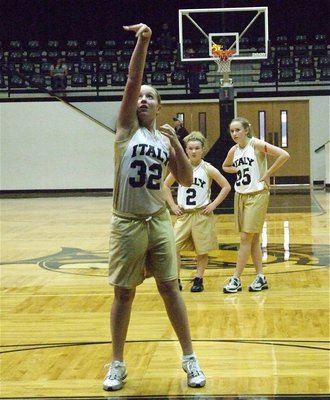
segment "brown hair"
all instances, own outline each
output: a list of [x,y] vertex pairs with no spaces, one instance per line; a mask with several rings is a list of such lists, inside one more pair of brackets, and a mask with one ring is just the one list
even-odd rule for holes
[[229,125],[234,122],[238,122],[242,125],[244,129],[248,131],[247,136],[248,137],[250,138],[254,136],[253,130],[251,124],[246,118],[242,117],[237,117],[233,119],[232,120]]

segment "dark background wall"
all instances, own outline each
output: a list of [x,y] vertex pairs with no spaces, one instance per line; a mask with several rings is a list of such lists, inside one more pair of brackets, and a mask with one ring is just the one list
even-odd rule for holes
[[101,41],[105,39],[119,38],[123,36],[122,25],[140,22],[147,22],[156,34],[163,22],[169,22],[173,33],[177,34],[178,18],[178,9],[189,8],[238,7],[269,6],[269,23],[270,39],[274,39],[277,34],[285,34],[292,38],[297,34],[306,34],[311,38],[317,33],[325,33],[330,37],[330,0],[324,0],[166,0],[0,0],[0,11],[1,15],[0,34],[0,40],[4,45],[11,40],[20,40],[37,39],[45,42],[49,39],[63,40],[68,39],[96,39]]

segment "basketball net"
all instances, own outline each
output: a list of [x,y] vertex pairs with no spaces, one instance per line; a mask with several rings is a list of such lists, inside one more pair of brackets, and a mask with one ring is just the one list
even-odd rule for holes
[[212,47],[212,56],[218,67],[218,72],[222,74],[224,79],[220,79],[221,86],[222,85],[231,85],[232,83],[232,79],[228,77],[231,70],[231,62],[233,54],[235,54],[235,51],[228,49],[230,50],[223,50],[222,46],[221,45],[213,44]]

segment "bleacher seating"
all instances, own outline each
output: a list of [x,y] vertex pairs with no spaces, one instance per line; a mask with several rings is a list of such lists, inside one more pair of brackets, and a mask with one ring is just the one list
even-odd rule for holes
[[108,49],[112,50],[116,50],[117,48],[117,44],[116,40],[112,39],[108,39],[110,40],[105,40],[103,48],[104,50]]
[[170,73],[171,71],[171,66],[170,62],[166,60],[161,60],[163,61],[157,61],[155,67],[155,71],[160,72]]
[[327,67],[325,66],[330,66],[330,55],[323,55],[319,57],[318,58],[317,63],[317,67],[320,68]]
[[99,51],[96,49],[91,48],[87,48],[84,52],[84,60],[88,62],[98,62],[99,58]]
[[85,45],[84,46],[85,50],[92,50],[90,49],[97,50],[98,48],[98,41],[94,39],[90,39],[85,41]]
[[171,83],[174,85],[186,85],[187,81],[187,79],[185,71],[179,70],[177,71],[173,71],[171,74]]
[[167,85],[168,83],[167,78],[167,74],[164,72],[154,71],[151,75],[151,84],[157,86],[161,85],[162,86]]
[[323,66],[320,70],[320,81],[330,81],[330,67],[328,66],[324,67]]
[[111,74],[113,71],[113,66],[111,62],[107,61],[102,61],[99,65],[99,72],[102,73],[107,74]]
[[79,73],[74,73],[71,78],[71,86],[74,87],[86,87],[87,85],[87,77],[85,74]]
[[35,72],[35,67],[33,63],[29,62],[23,62],[20,66],[20,72],[24,74],[25,75],[30,75]]
[[[64,86],[66,89],[68,82],[67,77],[65,77],[64,80]],[[54,89],[54,86],[53,79],[51,79],[51,88]]]
[[5,78],[3,74],[0,74],[0,88],[4,89],[5,88],[7,87],[5,80]]
[[276,82],[277,78],[275,71],[275,69],[271,68],[269,69],[265,68],[260,71],[259,83],[271,83]]
[[300,71],[300,75],[299,80],[304,82],[311,81],[315,81],[316,79],[316,71],[314,67],[308,66],[306,67],[302,67]]
[[57,40],[48,40],[47,45],[47,49],[50,50],[59,50],[60,48],[60,42]]
[[24,53],[20,50],[11,50],[9,54],[9,61],[13,63],[19,63],[23,61],[24,61],[23,54]]
[[50,67],[51,69],[52,63],[50,62],[44,62],[40,64],[40,73],[45,75],[49,75]]
[[327,45],[324,43],[317,43],[312,46],[312,55],[315,57],[325,55],[327,55]]
[[145,73],[152,73],[153,71],[153,66],[151,62],[150,61],[146,61],[145,66],[145,70],[144,68]]
[[108,83],[106,74],[102,72],[97,73],[99,74],[93,74],[91,78],[91,86],[94,87],[98,86],[101,87],[107,87]]
[[38,63],[42,62],[43,56],[41,51],[39,50],[31,50],[27,55],[27,60],[28,60],[34,63]]
[[[51,65],[59,58],[65,58],[65,62],[68,68],[68,90],[72,87],[96,87],[105,88],[113,86],[122,86],[126,83],[129,62],[136,40],[127,39],[120,41],[110,39],[99,41],[93,38],[81,42],[75,39],[59,41],[55,38],[44,43],[33,39],[24,41],[12,40],[5,44],[0,42],[0,88],[4,91],[6,87],[17,88],[43,87],[52,81],[48,78]],[[326,34],[320,33],[311,38],[304,34],[298,34],[290,40],[286,35],[278,35],[274,41],[270,40],[269,59],[256,61],[249,72],[249,76],[253,76],[252,82],[268,83],[267,87],[274,85],[278,82],[309,85],[319,84],[324,86],[324,82],[329,80],[329,70],[330,60],[328,39]],[[163,50],[151,44],[148,51],[143,81],[160,86],[186,86],[186,64],[181,62],[177,49],[169,50]],[[205,63],[205,67],[199,76],[201,85],[217,85],[218,75],[214,63]],[[208,57],[208,41],[206,37],[195,43],[186,39],[183,45],[187,48],[193,45],[198,53],[198,57]],[[252,46],[259,48],[265,39],[245,36],[239,39],[241,48]],[[247,76],[239,68],[231,72],[235,86],[239,86]],[[82,74],[86,79],[79,83],[77,79],[78,74]],[[8,73],[8,67],[12,72],[19,71],[19,73]],[[29,78],[25,83],[24,76]]]
[[207,75],[205,71],[200,71],[199,74],[198,79],[199,77],[199,83],[202,84],[207,84],[208,82]]
[[46,86],[46,80],[44,75],[37,74],[33,74],[30,79],[31,87],[40,87],[45,88]]
[[82,61],[84,62],[80,62],[78,69],[80,73],[87,74],[87,75],[89,74],[91,75],[94,71],[94,64],[92,62],[88,62]]
[[261,61],[260,65],[261,69],[276,69],[277,67],[277,62],[274,57],[262,60]]
[[279,82],[294,82],[296,78],[296,73],[294,68],[286,67],[284,67],[279,69],[279,76],[278,78]]
[[47,53],[47,60],[52,63],[56,62],[57,59],[61,57],[61,52],[59,50],[53,49],[55,50],[49,50]]
[[282,56],[284,57],[280,57],[279,62],[280,67],[283,68],[294,68],[295,66],[295,61],[293,57],[287,56]]
[[9,44],[9,50],[12,51],[18,51],[22,50],[22,44],[20,40],[11,40]]
[[117,55],[117,51],[114,49],[103,49],[100,54],[100,58],[105,61],[113,62],[117,62],[118,58]]
[[119,72],[128,73],[129,61],[118,61],[117,64],[117,72]]
[[309,67],[313,67],[314,65],[314,60],[309,56],[303,56],[299,58],[298,63],[298,67],[300,68]]
[[23,88],[27,87],[27,85],[24,79],[23,79],[19,76],[15,74],[12,74],[10,78],[10,87],[13,88]]
[[120,52],[120,59],[123,60],[130,60],[131,57],[133,52],[133,48],[129,47],[125,48]]
[[114,86],[123,86],[125,85],[127,80],[127,76],[126,73],[122,72],[116,72],[111,75],[111,85]]
[[295,44],[293,47],[293,55],[297,57],[302,56],[308,56],[309,52],[309,49],[307,44]]

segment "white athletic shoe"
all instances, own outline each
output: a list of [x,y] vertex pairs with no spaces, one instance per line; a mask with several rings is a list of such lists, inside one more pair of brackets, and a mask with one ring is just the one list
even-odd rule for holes
[[199,366],[197,359],[195,357],[191,357],[189,360],[185,361],[182,362],[182,366],[183,370],[187,373],[187,383],[189,387],[197,388],[205,386],[206,382],[206,380],[205,376],[203,372]]
[[258,274],[255,279],[249,287],[249,291],[252,292],[260,291],[266,289],[268,289],[268,284],[265,276],[261,274]]
[[229,281],[229,282],[225,287],[224,285],[223,292],[226,293],[237,293],[237,292],[242,290],[241,282],[239,278],[232,276]]
[[124,362],[116,361],[114,361],[110,363],[108,371],[105,378],[103,382],[103,389],[107,391],[113,391],[121,389],[123,386],[123,380],[126,378],[127,374],[126,366]]

